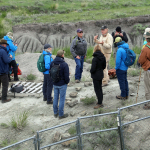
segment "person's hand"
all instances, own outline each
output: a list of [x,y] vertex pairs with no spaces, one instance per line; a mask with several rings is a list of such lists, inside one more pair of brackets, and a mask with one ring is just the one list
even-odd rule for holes
[[80,59],[80,57],[78,56],[75,58]]
[[117,32],[116,31],[115,36],[119,35],[119,32]]
[[102,42],[98,42],[98,44],[102,44],[103,45],[104,44],[103,40]]
[[123,34],[121,32],[120,35],[121,36],[123,37]]
[[10,55],[8,56],[12,58],[12,55]]
[[94,40],[95,40],[99,37],[98,36],[99,35],[94,36]]

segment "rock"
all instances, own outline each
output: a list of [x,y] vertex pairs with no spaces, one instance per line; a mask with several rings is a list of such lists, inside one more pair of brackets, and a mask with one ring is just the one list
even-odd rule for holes
[[91,86],[93,84],[90,82],[85,82],[84,85],[86,87]]
[[57,142],[61,140],[61,136],[60,132],[56,132],[53,136],[53,137],[52,141],[55,142]]
[[67,103],[70,107],[74,107],[78,102],[78,100],[73,100],[75,101],[72,101],[68,103]]
[[73,92],[71,93],[70,94],[71,99],[72,98],[76,98],[78,93],[77,92]]
[[138,116],[128,115],[126,116],[125,116],[124,120],[131,121],[138,119],[140,118]]
[[67,98],[64,100],[68,101],[72,101],[72,99],[71,98]]
[[76,91],[80,91],[82,88],[81,87],[77,87],[76,90]]
[[82,116],[88,115],[87,114],[87,112],[84,111],[79,114]]
[[135,96],[137,94],[133,93],[131,94],[129,95],[131,96]]
[[60,138],[65,139],[70,137],[70,134],[69,133],[65,133],[60,136],[62,137]]
[[135,125],[134,124],[130,124],[128,129],[127,132],[132,133],[135,128]]
[[72,112],[70,114],[71,117],[75,116],[75,114],[76,113]]
[[71,143],[74,143],[78,141],[75,139],[73,140],[72,140],[62,143],[62,145],[66,147],[70,146]]

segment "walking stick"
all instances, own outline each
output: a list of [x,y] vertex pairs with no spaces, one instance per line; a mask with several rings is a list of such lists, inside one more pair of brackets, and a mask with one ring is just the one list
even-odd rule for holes
[[138,94],[140,82],[141,74],[142,71],[142,67],[141,67],[139,79],[138,89],[137,92],[136,103],[137,103]]

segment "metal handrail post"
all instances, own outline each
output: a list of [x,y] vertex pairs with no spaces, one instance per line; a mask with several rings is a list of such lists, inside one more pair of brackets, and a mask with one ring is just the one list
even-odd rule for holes
[[80,119],[78,117],[78,124],[79,134],[80,146],[80,150],[83,150],[82,140],[81,129]]
[[34,141],[33,142],[35,150],[37,150],[37,139],[35,135],[34,137]]
[[80,145],[79,132],[79,126],[78,125],[79,123],[77,118],[76,125],[76,130],[78,138],[77,140],[77,144],[78,150],[80,150]]
[[38,150],[40,150],[40,140],[41,140],[39,136],[39,132],[37,130],[37,140],[38,146]]

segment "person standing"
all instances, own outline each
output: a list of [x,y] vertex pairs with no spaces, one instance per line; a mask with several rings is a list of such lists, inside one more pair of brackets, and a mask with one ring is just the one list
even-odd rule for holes
[[51,56],[52,56],[51,52],[52,50],[52,46],[48,44],[45,44],[44,47],[43,54],[45,55],[44,57],[45,67],[46,71],[44,73],[43,71],[44,77],[43,92],[44,97],[43,100],[43,101],[47,101],[47,104],[53,104],[53,100],[51,99],[53,99],[51,95],[52,93],[53,86],[53,82],[51,78],[50,77],[49,72],[51,63],[53,60]]
[[104,76],[103,75],[103,71],[106,67],[106,60],[104,54],[103,54],[100,46],[98,45],[97,44],[94,48],[93,58],[92,62],[91,71],[90,69],[91,76],[93,80],[94,88],[98,101],[98,102],[94,108],[95,109],[97,109],[101,107],[101,108],[104,107],[102,101],[103,103],[103,97],[102,84],[102,80]]
[[106,68],[104,70],[104,77],[102,82],[102,86],[104,86],[108,85],[109,79],[108,70],[107,66],[108,67],[109,62],[111,55],[112,51],[113,39],[111,35],[111,34],[108,33],[108,29],[107,26],[102,26],[101,28],[101,32],[102,34],[99,40],[97,39],[98,37],[98,35],[94,36],[94,42],[98,44],[100,44],[101,49],[104,54],[104,55],[106,59]]
[[[59,50],[57,53],[57,55],[53,62],[51,63],[51,67],[50,74],[54,73],[53,72],[54,70],[56,71],[57,72],[55,69],[57,68],[58,66],[58,75],[57,73],[56,75],[57,77],[56,78],[52,75],[51,76],[55,78],[58,81],[54,81],[54,98],[53,105],[54,117],[57,117],[59,114],[59,119],[62,119],[68,117],[68,113],[64,114],[64,107],[66,95],[67,86],[70,80],[69,77],[69,69],[68,65],[64,60],[64,50]],[[58,99],[59,101],[59,109],[58,106]],[[52,72],[52,70],[54,66],[54,69]]]
[[76,38],[74,38],[70,47],[70,51],[72,54],[74,58],[76,63],[75,78],[76,83],[79,83],[81,79],[83,70],[83,66],[84,60],[86,56],[87,52],[87,43],[85,39],[83,37],[83,31],[82,29],[78,29],[77,32],[77,36],[74,37]]
[[0,98],[2,101],[2,103],[10,102],[11,100],[12,99],[7,99],[8,84],[9,84],[8,78],[9,68],[9,64],[12,60],[12,55],[8,56],[7,52],[7,48],[5,48],[9,45],[8,44],[6,40],[1,40],[0,43],[0,88],[1,86],[1,82],[2,84],[2,97],[0,97]]
[[[144,70],[144,80],[145,90],[145,94],[146,100],[150,100],[150,31],[148,32],[146,32],[145,37],[145,38],[147,42],[147,43],[142,50],[141,54],[139,58],[139,61],[138,61],[141,65]],[[148,109],[150,109],[150,103],[146,103],[148,104],[145,104],[143,108],[147,110]]]
[[128,68],[125,64],[124,61],[125,61],[127,56],[125,48],[126,49],[130,48],[129,47],[129,45],[123,41],[122,42],[122,38],[121,37],[117,37],[115,40],[115,42],[118,48],[116,58],[116,68],[115,66],[118,81],[120,86],[121,94],[115,97],[118,99],[122,99],[123,100],[128,99],[129,91],[128,83],[127,78],[127,72]]
[[[115,40],[116,37],[121,37],[122,41],[126,42],[127,43],[128,42],[128,38],[126,34],[123,30],[122,31],[120,26],[118,26],[114,32],[112,32],[113,41],[115,42]],[[117,47],[116,43],[114,43],[114,57],[116,61],[116,55],[118,47]]]
[[[12,67],[13,68],[14,76],[14,81],[19,81],[18,74],[17,76],[18,71],[18,67],[16,62],[15,59],[15,53],[17,49],[17,44],[14,44],[13,41],[13,33],[9,32],[8,32],[6,36],[4,36],[4,40],[6,40],[9,45],[7,46],[7,50],[9,55],[12,55],[12,60],[9,65],[10,69]],[[11,81],[10,76],[9,74],[9,81]]]

